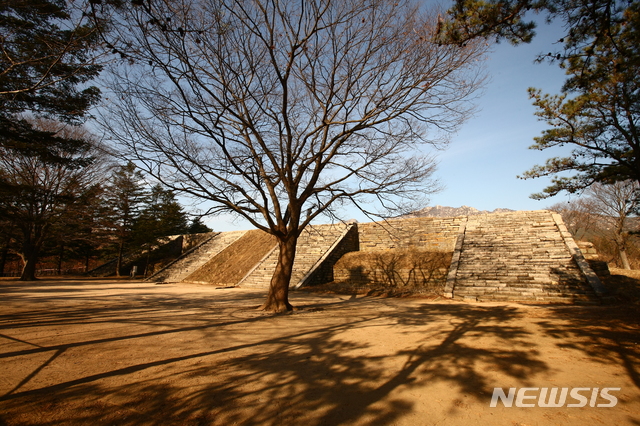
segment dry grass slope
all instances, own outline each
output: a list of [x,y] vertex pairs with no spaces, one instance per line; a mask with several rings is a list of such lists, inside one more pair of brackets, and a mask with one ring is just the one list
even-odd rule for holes
[[222,251],[203,266],[185,279],[186,282],[192,282],[205,283],[220,286],[232,286],[237,284],[276,244],[275,238],[271,235],[259,230],[252,230],[247,232],[240,238]]

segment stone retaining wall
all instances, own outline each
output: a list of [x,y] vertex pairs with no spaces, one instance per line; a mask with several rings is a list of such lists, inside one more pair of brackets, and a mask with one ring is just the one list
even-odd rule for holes
[[336,245],[333,250],[329,253],[315,271],[305,280],[304,285],[317,285],[331,282],[335,280],[335,271],[334,266],[346,253],[358,251],[359,247],[358,230],[357,224],[353,224],[348,230],[346,234]]
[[[545,301],[593,301],[600,291],[601,285],[563,225],[560,217],[548,211],[532,211],[447,218],[424,217],[355,224],[314,225],[305,229],[299,238],[291,285],[295,287],[333,282],[342,282],[357,286],[385,286],[396,289],[426,289],[432,291],[437,288],[446,296],[482,300]],[[196,249],[190,259],[175,263],[172,277],[162,280],[178,282],[186,277],[187,269],[196,270],[202,266],[192,258],[199,257],[205,262],[241,236],[246,231],[235,231],[222,234]],[[262,258],[236,285],[260,288],[268,287],[278,256],[277,248]],[[589,247],[584,246],[589,256]]]
[[428,217],[421,218],[396,219],[379,222],[364,223],[358,224],[359,236],[359,251],[374,251],[415,248],[427,251],[453,251],[457,237],[459,227],[463,217],[446,218]]
[[444,286],[451,261],[452,252],[428,252],[416,250],[390,250],[374,252],[354,252],[345,254],[336,264],[334,268],[334,281],[349,283],[357,286],[390,287],[398,289],[410,288],[429,289],[436,291]]

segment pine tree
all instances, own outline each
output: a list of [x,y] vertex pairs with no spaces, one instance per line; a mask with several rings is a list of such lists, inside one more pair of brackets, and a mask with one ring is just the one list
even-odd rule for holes
[[[530,89],[530,95],[538,109],[536,114],[551,127],[534,140],[536,143],[530,149],[543,150],[560,146],[572,147],[571,154],[565,157],[550,158],[544,165],[535,167],[525,173],[523,178],[533,178],[541,176],[553,176],[552,184],[541,193],[531,196],[535,198],[546,198],[562,191],[577,192],[595,183],[609,184],[622,181],[633,180],[640,183],[640,77],[637,72],[640,67],[640,4],[636,2],[620,12],[618,18],[608,24],[606,36],[594,31],[591,35],[592,41],[574,54],[561,60],[561,64],[566,70],[568,77],[561,95],[547,95],[536,89]],[[572,176],[558,176],[564,172],[573,172]]]
[[[591,0],[579,2],[564,0],[456,0],[447,18],[440,22],[441,41],[463,44],[478,37],[490,39],[506,39],[515,44],[530,41],[535,34],[535,23],[524,21],[525,14],[530,11],[544,13],[549,20],[559,19],[567,30],[560,42],[561,50],[540,56],[539,60],[547,58],[567,71],[567,78],[560,95],[549,95],[530,88],[530,95],[538,109],[536,114],[551,126],[535,142],[531,149],[542,150],[559,146],[572,147],[570,156],[549,159],[544,165],[534,167],[523,175],[524,179],[553,175],[552,185],[532,198],[546,198],[562,191],[577,192],[597,182],[607,184],[630,179],[640,183],[640,75],[640,3],[636,1],[618,0]],[[571,176],[557,176],[564,172],[571,172]]]
[[143,176],[133,163],[130,162],[114,170],[106,187],[105,198],[105,209],[108,220],[108,227],[114,232],[117,249],[116,275],[120,277],[123,256],[133,240],[133,232],[134,226],[139,217],[146,194]]
[[[62,0],[13,0],[0,2],[0,147],[2,158],[0,165],[0,217],[19,229],[20,249],[25,265],[21,279],[28,280],[35,279],[35,262],[50,229],[86,189],[82,185],[94,185],[84,178],[91,176],[90,169],[97,165],[93,144],[90,139],[60,133],[60,128],[66,132],[83,122],[90,107],[98,101],[101,92],[94,86],[88,86],[88,82],[99,74],[101,67],[96,61],[96,50],[103,24],[99,19],[90,20],[82,7],[89,7],[89,3],[76,4]],[[43,117],[57,121],[56,129],[41,126]]]
[[156,243],[158,239],[166,236],[184,234],[188,232],[188,218],[182,207],[176,199],[175,194],[171,191],[162,187],[160,184],[156,184],[151,189],[141,210],[141,213],[135,222],[133,229],[134,237],[137,246],[147,246]]
[[56,142],[49,133],[36,130],[23,114],[41,116],[73,124],[81,124],[89,108],[99,100],[100,90],[94,86],[87,87],[87,83],[98,75],[102,67],[96,63],[99,30],[94,21],[89,21],[83,11],[62,0],[13,0],[0,2],[0,101],[0,143],[6,148],[30,155],[41,155],[44,161],[56,160],[56,149],[50,151],[48,147]]
[[206,233],[212,232],[212,229],[210,228],[205,224],[204,224],[199,216],[195,216],[192,220],[189,226],[188,231],[189,234]]
[[[2,104],[0,115],[6,120],[25,111],[42,114],[65,121],[81,120],[87,110],[98,100],[99,90],[95,87],[79,88],[98,75],[102,67],[95,63],[93,52],[98,42],[98,28],[84,17],[81,10],[74,10],[71,5],[63,0],[14,0],[0,2],[0,49],[0,97]],[[3,129],[7,122],[3,121]]]

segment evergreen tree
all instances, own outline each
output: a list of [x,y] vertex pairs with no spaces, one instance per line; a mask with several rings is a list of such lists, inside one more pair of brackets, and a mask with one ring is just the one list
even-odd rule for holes
[[45,244],[54,255],[59,258],[58,270],[63,261],[72,261],[77,265],[82,264],[85,273],[89,270],[90,260],[97,252],[100,247],[104,246],[111,234],[106,233],[104,227],[104,214],[103,203],[104,185],[95,185],[90,190],[85,192],[80,200],[68,209],[67,213],[61,221],[52,226],[50,235]]
[[[552,184],[541,193],[532,195],[536,198],[546,198],[564,190],[573,193],[598,182],[607,184],[630,179],[640,183],[640,78],[638,71],[640,64],[640,4],[636,2],[625,9],[619,21],[609,25],[606,36],[598,37],[597,33],[592,34],[594,41],[586,46],[581,53],[563,59],[561,64],[567,71],[568,78],[560,95],[547,95],[536,89],[530,89],[530,94],[538,110],[536,114],[552,127],[544,132],[530,149],[543,150],[559,146],[569,146],[573,148],[569,156],[549,159],[544,165],[535,167],[524,174],[523,178],[533,178],[541,176],[553,176]],[[566,171],[575,172],[571,177],[557,175]]]
[[49,146],[61,142],[50,134],[33,127],[21,114],[25,113],[59,120],[66,123],[79,124],[85,116],[89,108],[99,100],[100,90],[94,86],[87,87],[86,83],[100,74],[101,66],[95,63],[95,49],[99,42],[97,20],[90,22],[83,11],[62,0],[14,0],[0,2],[0,93],[0,141],[6,149],[16,149],[29,155],[41,155],[44,161],[57,158],[58,148],[49,150]]
[[[95,148],[89,139],[63,133],[74,127],[64,127],[60,124],[77,125],[83,122],[89,108],[98,101],[101,92],[94,86],[88,86],[88,82],[99,74],[101,67],[96,61],[96,48],[99,43],[99,31],[104,30],[104,22],[99,19],[90,20],[83,7],[90,7],[89,3],[75,3],[62,0],[2,0],[0,4],[0,149],[2,157],[0,167],[0,214],[19,230],[20,252],[25,264],[21,279],[26,280],[35,279],[35,263],[52,226],[59,224],[66,212],[82,198],[82,193],[94,185],[91,170],[97,167]],[[44,117],[58,121],[55,129],[40,126],[43,122],[33,118]]]
[[[559,19],[565,24],[566,34],[560,41],[562,49],[556,52],[549,52],[546,56],[566,70],[568,77],[559,96],[542,94],[540,90],[530,89],[530,95],[538,109],[537,115],[551,126],[536,141],[531,149],[542,150],[559,146],[568,146],[573,149],[569,156],[549,159],[544,165],[535,167],[525,173],[522,178],[553,176],[552,185],[532,198],[546,198],[562,191],[577,192],[597,182],[607,184],[630,179],[640,183],[640,93],[640,2],[617,0],[594,0],[579,2],[564,0],[516,0],[496,1],[457,0],[449,12],[450,19],[441,21],[440,32],[443,41],[463,43],[478,37],[506,39],[514,43],[529,42],[534,35],[535,24],[524,21],[525,13],[531,11],[546,13],[548,20]],[[572,176],[557,176],[563,172],[573,172]]]
[[195,216],[192,220],[189,226],[188,231],[189,234],[205,233],[212,232],[212,229],[210,228],[205,224],[204,224],[199,216]]
[[114,170],[106,187],[105,199],[108,221],[107,225],[114,233],[117,254],[116,275],[120,277],[123,256],[133,239],[133,228],[140,215],[141,209],[146,195],[143,176],[133,163],[124,164]]
[[56,143],[46,148],[54,160],[36,154],[0,145],[0,219],[7,221],[17,229],[18,251],[24,262],[24,267],[20,280],[35,280],[36,263],[46,239],[49,235],[52,228],[75,216],[74,212],[95,189],[100,183],[104,163],[99,152],[91,141],[88,133],[82,129],[63,125],[59,123],[41,120],[31,124],[38,132],[50,134],[50,139]]
[[134,229],[135,238],[137,245],[141,246],[153,244],[160,238],[172,235],[185,234],[188,230],[188,218],[182,207],[175,198],[175,194],[171,191],[162,187],[159,183],[152,187],[146,199],[140,215],[135,222]]

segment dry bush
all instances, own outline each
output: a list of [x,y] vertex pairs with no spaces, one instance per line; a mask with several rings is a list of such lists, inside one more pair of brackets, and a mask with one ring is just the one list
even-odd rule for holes
[[[612,239],[605,236],[593,236],[588,240],[593,243],[598,255],[599,259],[607,262],[611,267],[622,268],[623,266],[621,262],[616,244]],[[627,246],[627,255],[631,269],[640,269],[640,245],[637,237],[632,237]]]
[[400,294],[423,293],[437,294],[442,291],[451,261],[452,252],[421,251],[413,249],[405,250],[392,250],[376,252],[356,252],[348,253],[339,260],[334,267],[334,283],[328,286],[336,290],[341,290],[351,292],[366,292],[374,290],[392,294]]

